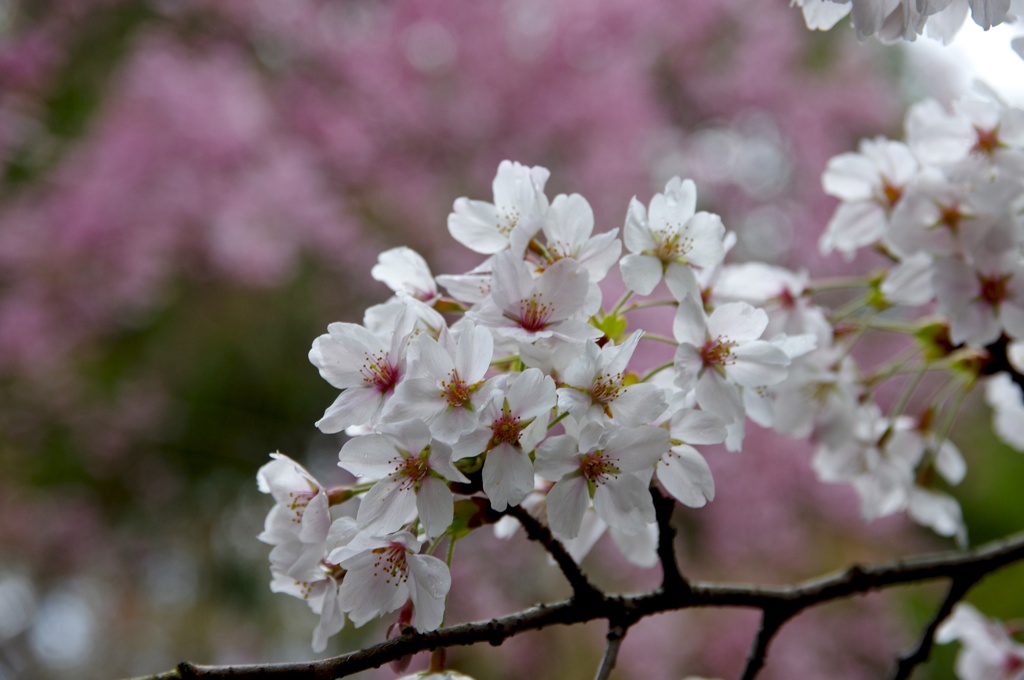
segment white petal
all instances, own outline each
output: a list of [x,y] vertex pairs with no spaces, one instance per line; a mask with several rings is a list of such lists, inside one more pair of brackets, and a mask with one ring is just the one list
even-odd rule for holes
[[579,534],[584,514],[589,504],[590,497],[586,480],[581,476],[575,474],[555,483],[548,493],[546,502],[548,519],[551,529],[559,538],[572,539]]
[[616,527],[628,533],[638,533],[644,530],[645,526],[655,521],[655,513],[650,493],[647,484],[639,477],[632,474],[623,474],[605,483],[597,485],[593,500],[595,509],[600,517],[612,527]]
[[482,472],[482,478],[484,490],[490,500],[493,509],[500,512],[510,505],[518,505],[533,489],[534,473],[532,463],[527,455],[506,443],[503,443],[488,452]]
[[396,468],[394,459],[399,455],[392,440],[380,434],[371,434],[349,440],[342,448],[339,454],[339,466],[360,477],[368,477],[372,479],[380,479],[394,472]]
[[450,589],[451,581],[449,570],[443,561],[428,555],[414,555],[409,557],[408,563],[412,579],[416,582],[410,593],[414,605],[413,626],[420,631],[431,631],[437,629],[442,623],[444,616],[445,598]]
[[713,338],[727,338],[731,341],[742,344],[760,338],[768,323],[768,317],[765,311],[743,302],[735,302],[721,305],[716,308],[709,317],[707,323],[709,335]]
[[389,534],[398,530],[416,518],[417,497],[412,488],[403,488],[403,480],[388,478],[377,483],[368,491],[361,501],[356,519],[359,527],[379,535]]
[[702,456],[689,446],[677,446],[663,457],[657,468],[658,479],[669,493],[686,506],[696,508],[703,507],[707,502],[714,499],[714,482],[710,468]]
[[576,438],[568,434],[546,438],[537,448],[535,456],[535,472],[548,480],[556,481],[578,469],[579,446]]
[[415,494],[416,500],[416,506],[425,532],[428,538],[435,538],[444,533],[451,524],[453,519],[453,496],[447,485],[440,480],[428,476],[421,481],[419,491]]
[[649,295],[661,280],[663,272],[662,262],[656,257],[649,255],[627,254],[620,261],[620,267],[624,283],[631,290],[642,295]]

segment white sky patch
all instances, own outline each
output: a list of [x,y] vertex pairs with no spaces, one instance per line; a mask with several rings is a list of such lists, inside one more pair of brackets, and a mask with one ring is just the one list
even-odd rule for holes
[[914,97],[923,96],[925,90],[939,82],[946,91],[937,93],[938,98],[948,100],[970,90],[973,80],[981,80],[1012,105],[1024,107],[1024,61],[1010,48],[1012,38],[1024,35],[1024,24],[1002,24],[984,32],[969,16],[962,29],[949,47],[929,38],[920,38],[913,43],[904,43],[908,56],[910,71],[908,86]]

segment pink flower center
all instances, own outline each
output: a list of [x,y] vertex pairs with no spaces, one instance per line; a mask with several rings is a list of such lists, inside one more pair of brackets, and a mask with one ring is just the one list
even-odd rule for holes
[[581,456],[580,461],[580,474],[589,482],[600,484],[606,482],[609,476],[617,475],[620,471],[609,461],[605,459],[603,451],[594,451]]
[[504,414],[492,423],[492,433],[491,446],[492,448],[502,443],[507,443],[513,446],[518,445],[520,436],[525,427],[520,421],[519,417],[508,414]]
[[366,354],[360,371],[363,376],[364,383],[373,387],[382,394],[387,394],[393,391],[400,378],[397,366],[391,364],[389,360],[389,353],[385,352],[374,355]]
[[1009,298],[1009,292],[1008,284],[1013,275],[1009,274],[996,275],[988,276],[979,274],[978,278],[980,286],[979,298],[993,306],[997,306],[1002,302]]
[[959,205],[953,204],[951,205],[945,205],[940,207],[940,213],[937,225],[941,225],[947,227],[951,232],[956,233],[959,231],[960,225],[964,217],[963,213],[960,209]]
[[522,328],[530,332],[535,332],[540,331],[546,328],[548,324],[548,320],[553,312],[553,307],[542,300],[542,293],[536,293],[528,299],[520,301],[519,315],[517,321]]
[[378,556],[374,563],[373,577],[377,577],[380,573],[385,575],[385,583],[397,586],[408,580],[407,548],[400,542],[391,542],[386,547],[376,548],[372,552]]
[[780,305],[785,309],[790,310],[795,308],[798,297],[787,287],[781,291],[777,297]]
[[442,393],[448,404],[452,408],[465,406],[469,401],[469,395],[470,391],[469,387],[459,376],[454,368],[449,375],[448,380],[441,382]]
[[705,366],[723,366],[734,361],[731,354],[731,348],[736,344],[720,337],[707,341],[700,351],[700,355]]
[[889,209],[893,208],[903,195],[903,188],[892,183],[888,179],[883,177],[882,180],[882,202],[884,206]]
[[1001,145],[997,129],[985,130],[975,126],[976,141],[971,151],[982,153],[991,156]]
[[424,451],[424,454],[417,456],[404,456],[398,461],[397,470],[398,475],[403,478],[403,486],[410,487],[418,483],[428,475],[430,469],[429,464],[429,456],[428,451]]
[[663,230],[654,232],[655,239],[658,245],[654,254],[661,260],[666,263],[674,261],[686,255],[693,247],[693,238],[689,236],[684,236],[680,231],[683,227],[680,225],[674,230],[667,227]]
[[286,507],[294,513],[292,521],[296,523],[300,523],[306,508],[311,500],[317,495],[318,490],[311,490],[309,491],[291,491],[288,495],[291,500]]

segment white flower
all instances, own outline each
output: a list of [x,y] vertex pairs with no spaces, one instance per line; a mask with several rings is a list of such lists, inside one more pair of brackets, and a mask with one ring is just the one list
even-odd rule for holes
[[556,196],[549,210],[542,229],[545,237],[547,254],[551,263],[568,258],[576,260],[587,273],[592,284],[602,281],[611,267],[618,259],[623,245],[617,238],[618,228],[592,238],[594,220],[593,211],[586,199],[578,194]]
[[491,261],[490,258],[467,273],[459,275],[441,275],[436,278],[437,282],[446,289],[451,297],[468,305],[476,305],[482,302],[490,295],[492,283]]
[[683,408],[677,411],[668,422],[672,447],[660,457],[656,472],[658,479],[668,492],[687,507],[698,508],[713,500],[715,492],[712,474],[707,462],[692,445],[721,444],[726,438],[727,434],[724,422],[715,415],[696,410]]
[[588,275],[574,260],[560,260],[548,267],[534,280],[529,264],[506,251],[492,258],[493,274],[491,295],[477,311],[468,312],[466,316],[489,328],[498,336],[525,342],[554,337],[572,342],[601,336],[601,332],[589,324],[574,318],[582,309],[588,295]]
[[813,302],[807,293],[808,275],[806,271],[794,272],[785,268],[756,262],[737,265],[727,265],[720,268],[718,277],[712,289],[713,298],[717,302],[742,301],[765,309],[769,316],[769,323],[763,334],[768,337],[774,337],[780,334],[795,335],[810,333],[816,337],[820,346],[829,343],[832,337],[832,327],[826,318],[824,310]]
[[886,300],[890,303],[911,306],[917,306],[926,304],[934,298],[934,289],[932,283],[932,270],[933,260],[932,256],[926,253],[918,253],[909,257],[904,258],[894,267],[887,272],[880,288]]
[[556,402],[554,381],[538,369],[531,368],[509,378],[507,386],[483,407],[478,429],[462,435],[453,447],[455,460],[486,454],[482,472],[483,488],[495,511],[503,511],[507,506],[519,504],[534,488],[534,469],[529,454],[545,436],[550,412]]
[[1024,647],[1010,636],[1005,625],[996,620],[986,618],[971,605],[964,603],[958,603],[951,614],[938,628],[935,635],[936,642],[943,644],[959,640],[963,646],[956,660],[955,669],[960,680],[1024,680]]
[[444,601],[452,582],[448,568],[443,561],[432,556],[417,554],[421,546],[420,542],[408,532],[402,532],[379,538],[364,532],[355,537],[346,545],[333,550],[327,559],[346,570],[338,595],[340,604],[357,628],[371,619],[399,608],[411,600],[413,607],[412,625],[419,631],[432,631],[441,625],[444,613]]
[[890,226],[886,234],[887,241],[904,254],[911,255],[921,252],[951,256],[975,251],[989,235],[1000,216],[992,212],[993,206],[969,184],[949,181],[942,173],[932,170],[924,173],[908,186],[903,200],[893,213]]
[[384,419],[398,417],[425,420],[437,438],[447,442],[455,441],[459,435],[477,426],[479,408],[486,402],[494,383],[485,383],[484,378],[493,356],[493,338],[486,328],[472,327],[464,330],[456,341],[446,329],[437,340],[425,334],[417,337],[409,346],[407,378],[399,384],[384,410]]
[[371,276],[376,280],[383,282],[397,294],[410,296],[423,302],[431,302],[438,297],[437,287],[428,265],[421,255],[410,248],[404,246],[391,249],[378,255],[378,263],[371,270]]
[[960,259],[943,258],[935,262],[933,279],[939,310],[949,318],[951,341],[956,344],[967,342],[978,345],[986,345],[996,340],[1003,331],[1013,339],[1024,338],[1024,270],[1017,254],[1011,253],[997,257],[977,257],[973,267]]
[[822,177],[822,182],[825,192],[841,200],[820,241],[821,254],[829,254],[836,249],[850,259],[856,250],[879,241],[884,234],[891,212],[899,202],[905,188],[918,172],[918,162],[906,144],[881,138],[861,140],[859,151],[841,154],[831,159]]
[[257,474],[258,487],[261,492],[271,494],[276,502],[266,518],[264,531],[259,535],[258,539],[275,547],[271,553],[271,560],[280,572],[292,577],[305,578],[316,569],[323,555],[325,542],[331,522],[328,498],[323,486],[301,465],[281,453],[273,453],[271,462],[264,465]]
[[719,417],[732,429],[726,446],[736,451],[742,442],[742,429],[745,412],[742,388],[759,388],[776,384],[785,379],[791,358],[784,349],[760,338],[768,324],[767,313],[742,302],[730,303],[719,306],[708,317],[692,298],[681,300],[673,325],[675,337],[680,343],[675,355],[675,385],[685,391],[695,390],[696,401],[702,409]]
[[1020,153],[1024,141],[1024,111],[1006,105],[993,96],[983,96],[955,101],[953,112],[949,112],[934,100],[926,100],[912,107],[907,116],[906,127],[908,143],[923,162],[949,166],[971,160],[974,167],[1008,171],[1018,176],[1024,168],[1024,156]]
[[791,0],[791,4],[795,4],[804,8],[805,21],[810,29],[828,29],[844,15],[839,8],[852,8],[852,20],[859,39],[864,40],[872,36],[887,44],[901,40],[914,41],[922,33],[941,40],[948,44],[961,26],[969,6],[974,22],[986,30],[1008,19],[1011,2],[1006,0],[834,0],[830,3],[816,0]]
[[624,380],[628,364],[644,332],[637,330],[621,346],[609,343],[600,348],[594,341],[584,343],[582,350],[564,372],[562,379],[564,386],[557,390],[559,409],[568,410],[577,421],[612,421],[621,426],[634,426],[653,421],[665,410],[666,404],[661,388],[651,384],[637,383],[626,386]]
[[324,651],[328,639],[344,627],[345,617],[340,597],[340,587],[346,571],[323,556],[347,544],[359,534],[352,518],[342,517],[332,523],[322,546],[320,562],[305,575],[297,576],[284,573],[272,559],[271,569],[273,578],[270,586],[271,592],[287,594],[306,601],[311,610],[321,618],[313,632],[312,649],[318,653]]
[[675,177],[668,182],[663,193],[654,194],[647,211],[635,197],[631,200],[624,228],[624,241],[630,253],[623,257],[620,263],[623,279],[629,289],[644,295],[651,294],[663,276],[676,299],[689,295],[699,296],[699,288],[691,267],[708,268],[717,265],[724,259],[725,249],[723,242],[725,229],[719,216],[705,212],[696,212],[696,189],[693,182]]
[[537,448],[536,465],[537,473],[556,482],[547,495],[548,522],[556,535],[574,539],[579,532],[583,517],[590,501],[592,486],[594,507],[599,517],[608,524],[629,533],[637,533],[655,520],[654,507],[647,484],[655,464],[669,447],[669,435],[663,428],[648,426],[606,429],[598,423],[589,423],[576,436],[569,434],[548,438]]
[[453,496],[446,482],[469,482],[451,463],[451,450],[448,445],[432,438],[427,425],[418,419],[381,427],[380,433],[355,438],[346,443],[339,455],[339,466],[357,475],[379,480],[362,499],[356,520],[360,528],[381,535],[396,531],[413,520],[418,515],[428,538],[438,537],[450,526],[453,516]]
[[850,13],[850,5],[828,0],[791,0],[791,6],[797,6],[801,7],[805,22],[808,28],[812,30],[828,30]]
[[494,203],[462,198],[455,201],[453,211],[448,218],[448,230],[455,239],[473,251],[490,255],[510,248],[515,256],[522,256],[529,242],[542,227],[549,204],[544,192],[544,186],[550,174],[547,169],[540,167],[529,167],[506,160],[500,163],[493,185]]
[[934,471],[951,484],[959,484],[966,472],[966,466],[958,449],[947,439],[940,439],[935,433],[920,430],[911,418],[903,416],[890,421],[874,403],[861,406],[850,440],[836,445],[820,445],[813,461],[813,466],[820,479],[829,482],[845,482],[852,485],[860,497],[863,517],[870,520],[906,510],[915,521],[931,528],[941,535],[954,536],[962,546],[966,541],[966,532],[958,504],[953,498],[920,485]]
[[786,380],[772,389],[775,394],[773,426],[777,431],[799,438],[807,438],[813,434],[816,440],[831,445],[836,445],[850,437],[857,415],[858,398],[861,392],[856,364],[843,345],[828,345],[792,364]]
[[[339,432],[351,426],[376,423],[387,400],[393,393],[405,370],[405,347],[409,335],[397,327],[390,339],[384,340],[360,325],[337,322],[329,325],[328,333],[315,339],[308,358],[319,370],[322,377],[335,387],[344,390],[316,424],[325,433]],[[402,319],[409,319],[411,315],[403,314]]]

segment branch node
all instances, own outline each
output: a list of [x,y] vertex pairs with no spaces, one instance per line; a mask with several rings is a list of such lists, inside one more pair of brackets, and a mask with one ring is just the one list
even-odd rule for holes
[[544,547],[555,561],[568,581],[573,590],[573,600],[582,605],[589,604],[596,606],[605,600],[604,594],[591,584],[578,565],[565,548],[554,536],[548,527],[535,518],[520,506],[509,506],[505,512],[519,521],[524,528],[529,539],[536,541]]
[[671,523],[672,514],[675,508],[675,500],[663,494],[658,487],[652,486],[650,490],[654,504],[659,532],[657,552],[662,568],[662,590],[672,596],[683,598],[691,593],[691,586],[681,572],[675,554],[674,540],[677,533]]

